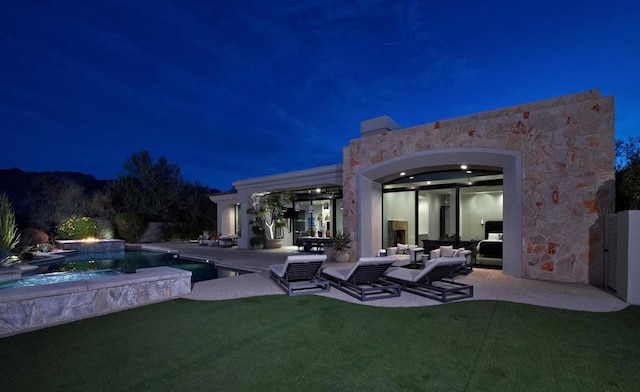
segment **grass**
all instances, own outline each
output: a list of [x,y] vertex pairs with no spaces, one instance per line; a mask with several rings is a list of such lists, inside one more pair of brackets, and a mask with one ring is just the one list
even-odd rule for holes
[[0,339],[0,391],[174,391],[191,390],[258,391],[304,390],[311,391],[403,391],[422,390],[445,391],[632,391],[640,384],[640,307],[631,307],[617,313],[586,313],[491,301],[470,301],[425,308],[376,308],[313,296],[294,297],[269,296],[216,302],[177,300]]

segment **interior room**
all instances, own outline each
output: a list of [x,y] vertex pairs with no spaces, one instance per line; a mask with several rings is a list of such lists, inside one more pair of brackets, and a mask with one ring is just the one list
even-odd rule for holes
[[383,186],[383,217],[382,228],[383,248],[394,246],[398,243],[415,244],[428,250],[449,244],[459,247],[464,247],[473,251],[474,263],[478,266],[502,268],[502,235],[503,201],[502,173],[484,168],[463,168],[432,171],[411,175],[402,175]]

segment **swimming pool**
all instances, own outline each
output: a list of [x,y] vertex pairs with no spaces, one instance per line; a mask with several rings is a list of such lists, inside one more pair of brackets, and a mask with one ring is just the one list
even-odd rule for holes
[[229,276],[235,273],[215,268],[215,264],[183,259],[176,254],[145,251],[124,251],[116,257],[102,260],[91,256],[85,260],[80,260],[76,258],[72,261],[64,259],[55,262],[31,263],[38,266],[37,274],[22,277],[24,279],[0,282],[0,288],[21,287],[51,284],[69,281],[73,281],[115,275],[125,273],[134,273],[137,269],[164,266],[174,267],[192,272],[192,283]]
[[6,288],[23,287],[38,286],[50,284],[69,282],[118,275],[122,272],[115,270],[97,270],[95,271],[69,272],[60,272],[30,275],[18,280],[0,281],[0,289]]

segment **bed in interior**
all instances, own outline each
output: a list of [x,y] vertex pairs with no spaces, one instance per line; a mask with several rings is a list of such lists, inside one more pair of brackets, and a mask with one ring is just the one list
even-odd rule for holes
[[503,221],[486,221],[484,226],[485,234],[485,239],[478,242],[477,247],[477,257],[496,259],[502,259],[502,247],[503,225]]

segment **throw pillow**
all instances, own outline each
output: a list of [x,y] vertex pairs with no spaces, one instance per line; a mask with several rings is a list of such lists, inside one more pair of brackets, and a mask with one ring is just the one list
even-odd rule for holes
[[439,247],[440,251],[440,256],[443,257],[453,257],[453,252],[454,254],[453,247],[454,246],[441,246]]
[[501,240],[501,233],[488,233],[488,240],[496,241]]
[[398,250],[397,254],[408,254],[408,250],[409,246],[405,244],[401,244],[399,243],[397,244]]

